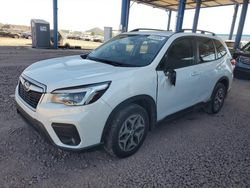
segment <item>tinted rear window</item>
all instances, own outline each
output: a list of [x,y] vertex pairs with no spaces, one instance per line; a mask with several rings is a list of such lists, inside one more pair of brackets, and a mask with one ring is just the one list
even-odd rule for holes
[[198,38],[198,43],[199,57],[199,61],[202,62],[207,62],[215,60],[216,58],[215,48],[214,47],[213,40],[209,38]]
[[218,40],[214,40],[215,45],[216,47],[217,53],[217,57],[218,59],[221,58],[227,54],[227,51],[223,44],[219,41]]

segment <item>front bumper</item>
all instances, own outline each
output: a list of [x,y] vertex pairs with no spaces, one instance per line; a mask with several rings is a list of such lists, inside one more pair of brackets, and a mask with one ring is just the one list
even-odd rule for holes
[[16,105],[17,113],[30,125],[37,131],[46,138],[46,140],[55,145],[55,144],[44,127],[44,125],[40,122],[35,119],[34,119],[21,108],[18,104],[17,102]]
[[[72,150],[78,150],[87,149],[94,146],[101,144],[101,139],[104,127],[109,115],[111,112],[111,108],[105,102],[100,99],[94,103],[86,106],[71,107],[59,104],[53,104],[46,101],[46,94],[42,98],[35,111],[32,109],[19,97],[17,89],[16,88],[15,98],[18,112],[37,130],[43,135],[53,144],[60,148]],[[58,134],[52,126],[53,124],[74,125],[80,138],[79,144],[75,145],[67,144],[63,143],[61,138],[58,135]]]

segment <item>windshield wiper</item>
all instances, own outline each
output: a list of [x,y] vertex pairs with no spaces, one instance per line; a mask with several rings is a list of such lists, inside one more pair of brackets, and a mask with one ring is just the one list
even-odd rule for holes
[[122,63],[109,60],[103,59],[93,57],[89,57],[88,55],[87,59],[88,59],[100,62],[111,65],[115,66],[124,67],[135,67],[135,66],[130,64],[126,64]]

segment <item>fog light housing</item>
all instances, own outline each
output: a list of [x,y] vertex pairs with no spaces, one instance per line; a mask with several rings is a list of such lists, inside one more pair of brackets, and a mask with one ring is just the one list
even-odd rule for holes
[[81,141],[79,134],[75,126],[76,125],[71,124],[53,123],[52,122],[52,127],[54,130],[56,134],[62,143],[66,145],[77,146]]

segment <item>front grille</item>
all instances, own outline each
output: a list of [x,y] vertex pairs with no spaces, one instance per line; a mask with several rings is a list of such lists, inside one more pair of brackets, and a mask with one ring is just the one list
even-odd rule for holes
[[42,93],[41,92],[33,91],[32,90],[26,91],[22,83],[20,81],[18,91],[19,92],[19,96],[28,104],[33,108],[36,109],[37,106],[40,99],[42,95]]

